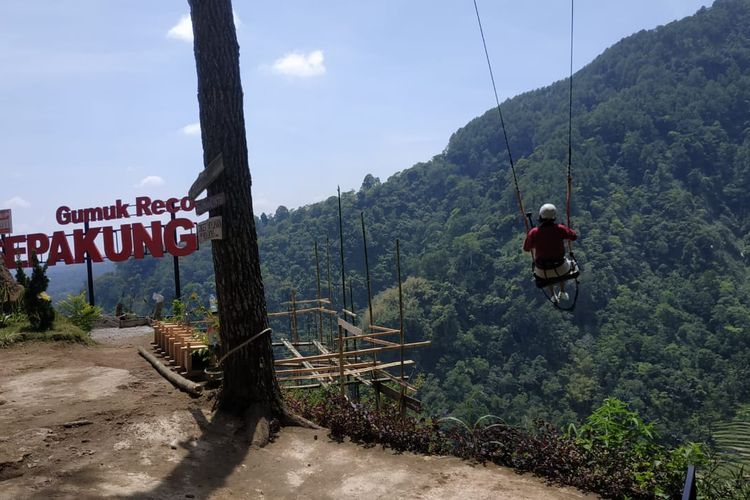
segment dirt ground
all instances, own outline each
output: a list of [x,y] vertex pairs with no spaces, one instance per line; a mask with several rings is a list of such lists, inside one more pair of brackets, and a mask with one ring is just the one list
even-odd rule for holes
[[516,499],[570,499],[595,498],[572,489],[548,486],[537,478],[494,466],[472,465],[451,457],[425,457],[331,441],[323,431],[285,427],[273,443],[259,450],[236,438],[236,424],[214,415],[205,397],[194,399],[174,388],[137,354],[136,346],[149,344],[150,328],[97,330],[94,335],[99,343],[96,347],[35,343],[0,350],[0,499],[55,498],[128,498],[297,499],[301,498]]

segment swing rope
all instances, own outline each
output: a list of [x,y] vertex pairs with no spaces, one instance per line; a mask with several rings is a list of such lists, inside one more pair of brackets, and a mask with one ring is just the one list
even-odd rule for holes
[[523,204],[514,164],[505,125],[496,88],[496,85],[488,51],[478,8],[476,0],[473,0],[478,23],[489,71],[496,103],[496,108],[498,112],[510,165],[513,177],[517,201],[521,215],[527,234],[530,229],[529,222],[527,221],[526,214]]
[[[566,208],[567,226],[571,228],[571,208],[572,186],[572,120],[573,86],[573,50],[574,20],[574,0],[571,0],[570,42],[570,65],[569,88],[569,104],[568,143],[567,183],[566,202]],[[572,242],[568,239],[568,247],[570,255],[573,257]]]
[[[496,108],[499,116],[513,178],[518,205],[527,234],[533,224],[531,220],[530,214],[526,214],[524,207],[505,125],[497,92],[496,85],[478,8],[477,0],[473,0],[476,15],[490,76],[496,104]],[[566,216],[567,226],[571,227],[572,170],[572,143],[573,69],[574,5],[574,0],[571,0],[570,43],[570,62],[568,117],[568,148],[566,206]],[[572,312],[576,305],[579,292],[578,286],[579,282],[576,275],[575,282],[575,293],[571,306],[562,306],[543,290],[544,295],[558,310]],[[578,266],[572,249],[572,241],[568,240],[569,253],[577,270]],[[532,250],[532,261],[536,260]]]

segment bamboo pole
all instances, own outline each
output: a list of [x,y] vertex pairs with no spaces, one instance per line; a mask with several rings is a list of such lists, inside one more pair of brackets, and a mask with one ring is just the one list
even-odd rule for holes
[[[398,376],[392,374],[386,371],[380,371],[378,367],[378,373],[389,381],[391,381],[399,385],[404,386],[408,390],[417,393],[418,389],[412,385],[407,383],[405,380],[401,380]],[[416,363],[412,360],[406,360],[404,364],[413,364]],[[408,375],[404,378],[408,379]]]
[[342,295],[343,309],[347,310],[346,291],[345,271],[344,256],[344,249],[343,226],[342,212],[341,197],[340,187],[337,186],[338,200],[338,209],[340,244],[340,254],[342,289]]
[[[328,290],[328,294],[330,301],[331,305],[333,301],[333,293],[331,273],[330,250],[330,242],[328,237],[326,237],[326,252],[327,270]],[[328,345],[333,347],[333,320],[332,316],[329,316],[329,324]]]
[[[317,305],[320,310],[322,308],[321,303],[321,298],[320,267],[318,249],[318,244],[316,239],[314,248],[315,250],[316,275],[317,291]],[[322,341],[323,337],[323,316],[321,311],[318,311],[318,325],[319,341],[323,342]]]
[[295,291],[293,288],[291,291],[291,303],[292,313],[291,317],[292,323],[292,337],[295,343],[300,341],[299,340],[297,328],[297,317],[295,295]]
[[[361,218],[361,222],[363,241],[365,269],[366,273],[367,296],[368,300],[369,320],[368,329],[372,332],[372,326],[374,322],[373,317],[372,295],[371,288],[371,280],[369,266],[368,250],[365,224],[363,211],[360,212]],[[380,409],[380,393],[376,386],[375,391],[375,405],[376,409]],[[373,353],[373,366],[377,365],[377,355]],[[371,379],[375,378],[374,373],[370,371]]]
[[[358,368],[350,369],[348,365],[344,366],[344,371],[340,370],[340,375],[343,371],[343,377],[351,377],[367,373],[371,373],[375,370],[383,370],[389,368],[398,367],[400,361],[384,364],[378,367],[374,367],[368,363],[368,366]],[[288,376],[279,377],[279,381],[311,380],[325,379],[337,376],[329,373],[323,373],[313,372],[315,373],[296,374]]]
[[[285,345],[296,357],[302,361],[303,365],[307,368],[314,368],[312,364],[308,361],[301,360],[303,357],[289,341],[283,340]],[[328,386],[328,384],[333,382],[333,376],[324,374],[319,377],[315,378],[328,378],[329,382],[322,381],[324,385]],[[313,375],[320,375],[316,372],[313,372]]]
[[[296,347],[303,346],[309,346],[314,345],[313,342],[300,342],[296,343]],[[281,347],[285,346],[284,342],[273,342],[272,345],[274,347]]]
[[[405,373],[404,372],[404,327],[403,300],[401,272],[400,257],[400,243],[398,238],[396,241],[396,253],[397,273],[399,296],[399,316],[400,324],[399,322],[400,338],[400,359],[401,363],[400,368],[400,376],[403,381]],[[402,385],[401,394],[401,398],[399,402],[401,415],[403,416],[405,412],[405,407],[403,403],[404,390]]]
[[[296,300],[296,304],[300,305],[301,304],[306,304],[319,302],[321,303],[330,304],[330,300],[326,298],[322,298],[318,299]],[[288,305],[292,303],[291,301],[281,302],[282,305]]]
[[[327,309],[320,307],[313,307],[311,308],[299,309],[295,310],[296,314],[301,314],[313,312],[320,312],[332,316],[337,314],[337,312],[332,310]],[[292,314],[292,311],[284,311],[280,312],[268,313],[269,318],[273,317],[277,317],[288,316]]]
[[343,351],[343,340],[346,340],[340,331],[339,338],[340,340],[339,353],[321,354],[309,356],[302,358],[287,358],[274,361],[276,366],[283,365],[294,364],[303,361],[316,361],[335,358],[338,356],[343,357],[354,357],[366,354],[379,353],[386,351],[402,348],[406,349],[423,347],[431,344],[431,341],[423,341],[390,346],[362,349],[355,351]]
[[380,332],[399,333],[400,329],[386,327],[375,325],[371,325],[371,329]]
[[371,334],[359,338],[363,340],[363,341],[371,343],[371,344],[387,346],[399,346],[399,343],[377,338],[372,338]]
[[[343,331],[340,325],[338,328],[338,333],[339,351],[338,355],[339,359],[339,378],[341,397],[345,397],[344,372],[344,358]],[[332,356],[328,354],[324,356]]]
[[[350,340],[357,339],[364,339],[381,337],[390,336],[394,335],[398,333],[398,331],[394,332],[385,332],[365,333],[358,335],[349,336],[346,338]],[[391,343],[398,345],[394,342]]]
[[[309,373],[318,371],[319,372],[325,372],[338,371],[339,367],[337,363],[336,364],[316,365],[312,365],[311,367],[299,368],[276,370],[276,374],[281,376],[294,374]],[[347,364],[344,366],[348,369],[362,368],[370,365],[370,361],[364,362]],[[379,363],[378,369],[382,368],[383,363]]]
[[[350,280],[349,284],[350,302],[352,310],[356,310],[353,296],[352,280]],[[357,383],[353,388],[355,402],[359,402],[360,398],[360,393],[359,391],[360,387]],[[358,350],[357,340],[355,339],[353,342],[354,353]],[[358,362],[358,358],[355,353],[354,359],[355,363]],[[345,336],[348,337],[350,332],[345,332]],[[347,349],[349,339],[347,338]]]
[[[289,386],[285,385],[281,388],[286,389],[305,389],[320,388],[322,385],[319,383],[314,383],[310,384],[295,385]],[[349,382],[345,382],[345,385],[357,384],[362,383],[360,379]],[[373,382],[380,382],[378,383],[387,382],[391,379],[385,378],[381,379],[377,379]]]

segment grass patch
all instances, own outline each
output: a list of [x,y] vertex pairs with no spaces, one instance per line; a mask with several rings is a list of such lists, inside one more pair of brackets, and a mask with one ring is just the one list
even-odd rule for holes
[[51,330],[43,332],[37,332],[32,330],[29,321],[22,319],[12,322],[0,329],[0,348],[5,348],[17,343],[32,341],[44,341],[77,343],[86,345],[90,345],[94,343],[91,339],[90,334],[73,324],[65,317],[58,315],[54,322]]

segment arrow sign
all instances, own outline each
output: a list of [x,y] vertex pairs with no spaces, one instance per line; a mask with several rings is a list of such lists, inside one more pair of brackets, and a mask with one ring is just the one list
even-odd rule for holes
[[195,201],[195,209],[197,215],[201,215],[209,211],[224,205],[225,201],[225,193],[219,193],[219,194],[201,199]]
[[195,201],[198,195],[202,192],[215,181],[224,169],[223,157],[221,153],[218,154],[200,174],[189,190],[188,196]]
[[197,226],[197,230],[198,242],[201,243],[211,240],[221,240],[223,236],[222,225],[222,220],[221,216],[216,216],[210,218],[205,221],[199,222]]

